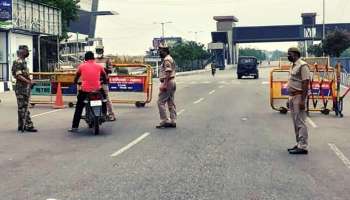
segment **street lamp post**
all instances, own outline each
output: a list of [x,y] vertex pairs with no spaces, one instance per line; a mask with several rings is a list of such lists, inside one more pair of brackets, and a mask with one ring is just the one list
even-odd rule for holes
[[170,21],[166,21],[168,22],[158,22],[160,23],[154,22],[154,24],[161,24],[162,26],[162,37],[163,39],[165,35],[165,31],[164,28],[165,24],[169,24],[173,22]]

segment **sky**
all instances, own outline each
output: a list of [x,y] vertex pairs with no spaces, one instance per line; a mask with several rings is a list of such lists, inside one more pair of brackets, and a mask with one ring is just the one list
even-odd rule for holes
[[[195,40],[195,34],[192,32],[198,32],[197,37],[197,41],[207,45],[211,40],[211,32],[216,30],[216,23],[212,16],[233,15],[240,19],[236,26],[251,26],[282,25],[301,24],[301,13],[306,12],[315,12],[318,14],[317,19],[317,23],[322,23],[323,13],[323,0],[100,0],[99,10],[110,10],[118,12],[120,15],[110,16],[102,16],[97,18],[96,36],[104,39],[105,50],[107,54],[130,55],[144,55],[146,51],[152,46],[152,38],[161,36],[161,27],[160,22],[170,21],[173,23],[165,25],[165,36],[177,36],[182,37],[187,40]],[[350,23],[350,0],[326,0],[326,23]],[[243,44],[239,47],[253,47],[266,50],[287,50],[289,46],[296,45],[296,43],[255,43],[253,44]]]

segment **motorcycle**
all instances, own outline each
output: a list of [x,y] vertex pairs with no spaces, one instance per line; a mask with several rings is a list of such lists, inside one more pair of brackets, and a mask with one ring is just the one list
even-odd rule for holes
[[85,120],[89,127],[94,129],[94,135],[98,135],[100,131],[100,126],[101,124],[107,121],[107,106],[106,108],[107,99],[106,99],[101,91],[97,92],[95,92],[89,93],[87,99],[84,101],[85,105],[85,116],[81,117]]

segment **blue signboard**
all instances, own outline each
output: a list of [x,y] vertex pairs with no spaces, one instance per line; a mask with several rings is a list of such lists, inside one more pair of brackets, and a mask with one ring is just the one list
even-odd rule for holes
[[5,21],[12,20],[12,0],[0,0],[0,21]]
[[139,84],[135,83],[134,84],[118,83],[110,83],[109,86],[109,90],[112,92],[123,92],[121,91],[128,92],[143,92],[144,89],[143,84]]
[[114,92],[144,92],[145,77],[141,77],[123,76],[110,76],[109,79],[109,91]]
[[12,25],[12,0],[0,0],[0,28],[6,29],[10,29]]
[[240,43],[263,42],[274,42],[291,41],[295,41],[304,40],[303,31],[303,27],[299,25],[285,25],[281,26],[267,26],[245,27],[237,27],[233,28],[234,33],[233,35],[233,39],[234,43]]
[[48,96],[51,95],[51,81],[49,80],[36,80],[35,83],[37,83],[33,86],[32,91],[32,95]]

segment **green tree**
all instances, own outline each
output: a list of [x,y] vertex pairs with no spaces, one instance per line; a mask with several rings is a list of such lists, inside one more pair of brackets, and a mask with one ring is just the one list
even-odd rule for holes
[[317,57],[321,57],[323,55],[323,51],[322,44],[317,44],[310,46],[308,49],[308,53],[313,55]]
[[349,48],[343,52],[340,57],[350,57],[350,48]]
[[327,55],[336,57],[340,57],[343,52],[350,47],[350,33],[346,31],[340,30],[336,30],[329,33],[328,33],[326,38],[323,42],[323,47],[324,51]]
[[67,32],[71,21],[77,20],[78,18],[78,11],[79,7],[78,2],[79,4],[80,0],[35,0],[35,2],[37,2],[41,3],[61,9],[62,13],[61,15],[62,17],[62,35],[61,39],[65,39],[68,38]]
[[267,57],[264,51],[262,50],[251,48],[241,48],[243,49],[239,49],[239,55],[242,56],[253,56],[257,58],[258,60],[263,61],[261,60],[266,60],[266,56]]
[[279,61],[281,57],[287,57],[287,52],[285,52],[278,50],[276,50],[272,52],[271,55],[270,60],[275,61]]
[[170,52],[172,56],[176,62],[180,70],[186,71],[196,69],[202,68],[205,60],[209,59],[210,55],[205,49],[203,44],[200,44],[196,42],[192,41],[183,41],[185,42],[178,43],[171,47],[170,48]]

